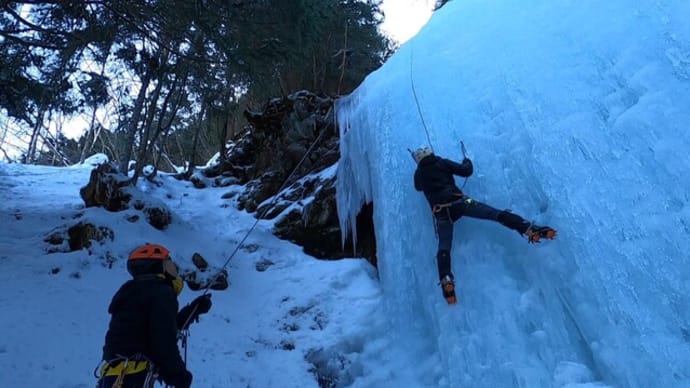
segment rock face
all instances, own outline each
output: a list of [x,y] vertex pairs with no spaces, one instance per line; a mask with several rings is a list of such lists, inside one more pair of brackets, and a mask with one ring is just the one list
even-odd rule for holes
[[376,264],[371,204],[365,207],[358,218],[358,239],[357,252],[347,241],[343,248],[335,201],[335,178],[336,164],[339,159],[339,142],[333,110],[334,99],[305,91],[301,91],[284,98],[271,100],[259,111],[246,111],[245,115],[251,127],[229,148],[218,164],[202,172],[205,176],[213,178],[216,186],[235,184],[245,185],[245,190],[234,198],[238,207],[255,213],[256,217],[264,219],[276,219],[275,234],[281,238],[292,241],[303,247],[306,253],[323,259],[334,259],[346,257],[364,257]]

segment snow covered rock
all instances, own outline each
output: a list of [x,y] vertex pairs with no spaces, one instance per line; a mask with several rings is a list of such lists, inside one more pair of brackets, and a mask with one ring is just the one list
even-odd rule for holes
[[[117,212],[132,208],[141,211],[148,223],[156,229],[163,230],[172,222],[172,213],[165,204],[141,193],[133,186],[128,178],[118,173],[117,169],[112,164],[107,163],[99,165],[91,171],[89,182],[79,192],[87,207],[102,207],[111,212]],[[135,223],[139,218],[130,216],[128,220]]]

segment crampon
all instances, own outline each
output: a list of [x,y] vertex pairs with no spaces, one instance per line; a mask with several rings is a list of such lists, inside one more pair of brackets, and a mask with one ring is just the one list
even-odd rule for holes
[[552,240],[556,238],[557,232],[556,230],[552,228],[547,226],[543,226],[531,225],[525,233],[527,237],[529,243],[540,243],[541,239],[545,239]]
[[445,275],[441,280],[441,285],[443,296],[446,299],[447,303],[451,305],[457,302],[456,298],[454,282],[453,278],[449,275]]

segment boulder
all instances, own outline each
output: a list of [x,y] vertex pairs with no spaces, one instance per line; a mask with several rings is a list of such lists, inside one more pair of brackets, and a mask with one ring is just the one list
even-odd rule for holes
[[181,271],[180,275],[191,290],[195,291],[203,289],[224,290],[229,287],[228,274],[226,270],[210,266],[205,258],[200,253],[194,253],[191,260],[197,270],[185,270]]
[[128,203],[131,198],[131,196],[121,189],[129,185],[129,180],[125,177],[118,173],[117,169],[112,163],[105,163],[97,166],[91,171],[89,182],[85,186],[80,189],[80,195],[84,201],[86,207],[102,207],[110,211],[119,211],[129,208]]
[[[132,180],[119,173],[116,167],[110,163],[105,163],[99,165],[91,171],[89,182],[80,189],[80,194],[85,203],[86,207],[101,207],[112,212],[117,212],[132,208],[142,212],[148,223],[157,229],[164,230],[172,221],[172,214],[165,204],[144,195],[132,185]],[[139,219],[135,215],[130,215],[126,218],[133,223]]]

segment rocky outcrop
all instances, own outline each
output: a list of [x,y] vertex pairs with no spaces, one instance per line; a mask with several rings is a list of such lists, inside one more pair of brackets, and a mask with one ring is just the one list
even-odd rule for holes
[[[108,162],[99,165],[91,171],[89,182],[80,189],[80,194],[85,203],[86,207],[102,207],[111,212],[117,212],[132,208],[140,211],[149,224],[158,230],[164,230],[172,221],[172,214],[165,204],[143,195],[132,184],[131,180],[119,173],[116,167]],[[131,222],[135,222],[140,218],[130,214],[127,219]]]
[[110,211],[116,212],[122,210],[127,209],[131,196],[126,193],[123,188],[129,185],[128,179],[118,173],[116,167],[109,163],[104,163],[95,167],[91,172],[89,182],[85,186],[80,189],[80,195],[84,201],[86,207],[102,207]]
[[374,239],[371,212],[365,208],[361,215],[357,252],[348,242],[343,247],[335,202],[335,170],[339,155],[339,140],[335,122],[332,98],[302,91],[283,98],[270,100],[261,110],[246,110],[245,116],[250,124],[249,129],[230,146],[217,164],[203,171],[206,177],[214,178],[214,185],[221,186],[237,184],[244,186],[244,190],[236,195],[228,195],[235,203],[237,207],[255,213],[258,218],[276,220],[274,233],[281,238],[292,241],[302,246],[306,253],[321,258],[365,257],[376,264]]
[[[90,221],[80,220],[74,226],[63,225],[48,233],[44,237],[44,241],[49,244],[46,249],[47,253],[64,253],[85,250],[89,256],[97,252],[103,265],[112,268],[116,262],[127,259],[122,257],[117,257],[107,250],[104,252],[92,249],[94,245],[102,245],[114,239],[114,232],[109,228],[96,225]],[[198,253],[194,253],[191,261],[195,267],[182,265],[179,272],[181,277],[190,289],[194,291],[210,289],[215,290],[226,290],[229,286],[228,273],[226,269],[212,266]],[[60,267],[54,267],[51,273],[56,274],[60,272]],[[84,214],[77,214],[75,218],[81,218]]]
[[113,241],[114,235],[113,231],[108,227],[93,225],[95,223],[79,221],[75,225],[69,226],[63,226],[56,229],[44,236],[44,241],[49,244],[48,252],[68,252],[75,251],[91,247],[94,242],[102,244],[107,240]]
[[[342,244],[341,231],[338,219],[335,194],[335,178],[330,178],[313,184],[314,192],[310,194],[308,201],[296,201],[291,204],[291,208],[283,213],[275,225],[274,232],[278,237],[291,241],[303,247],[305,253],[321,258],[366,257],[372,264],[376,265],[376,249],[372,219],[373,215],[373,204],[364,205],[357,218],[358,241],[356,246],[353,246],[351,236]],[[279,201],[281,207],[285,206],[285,202]]]
[[190,289],[194,291],[203,289],[224,290],[229,287],[228,272],[224,269],[210,266],[206,260],[198,253],[194,253],[191,261],[192,261],[197,270],[187,269],[183,269],[180,271],[180,275]]

